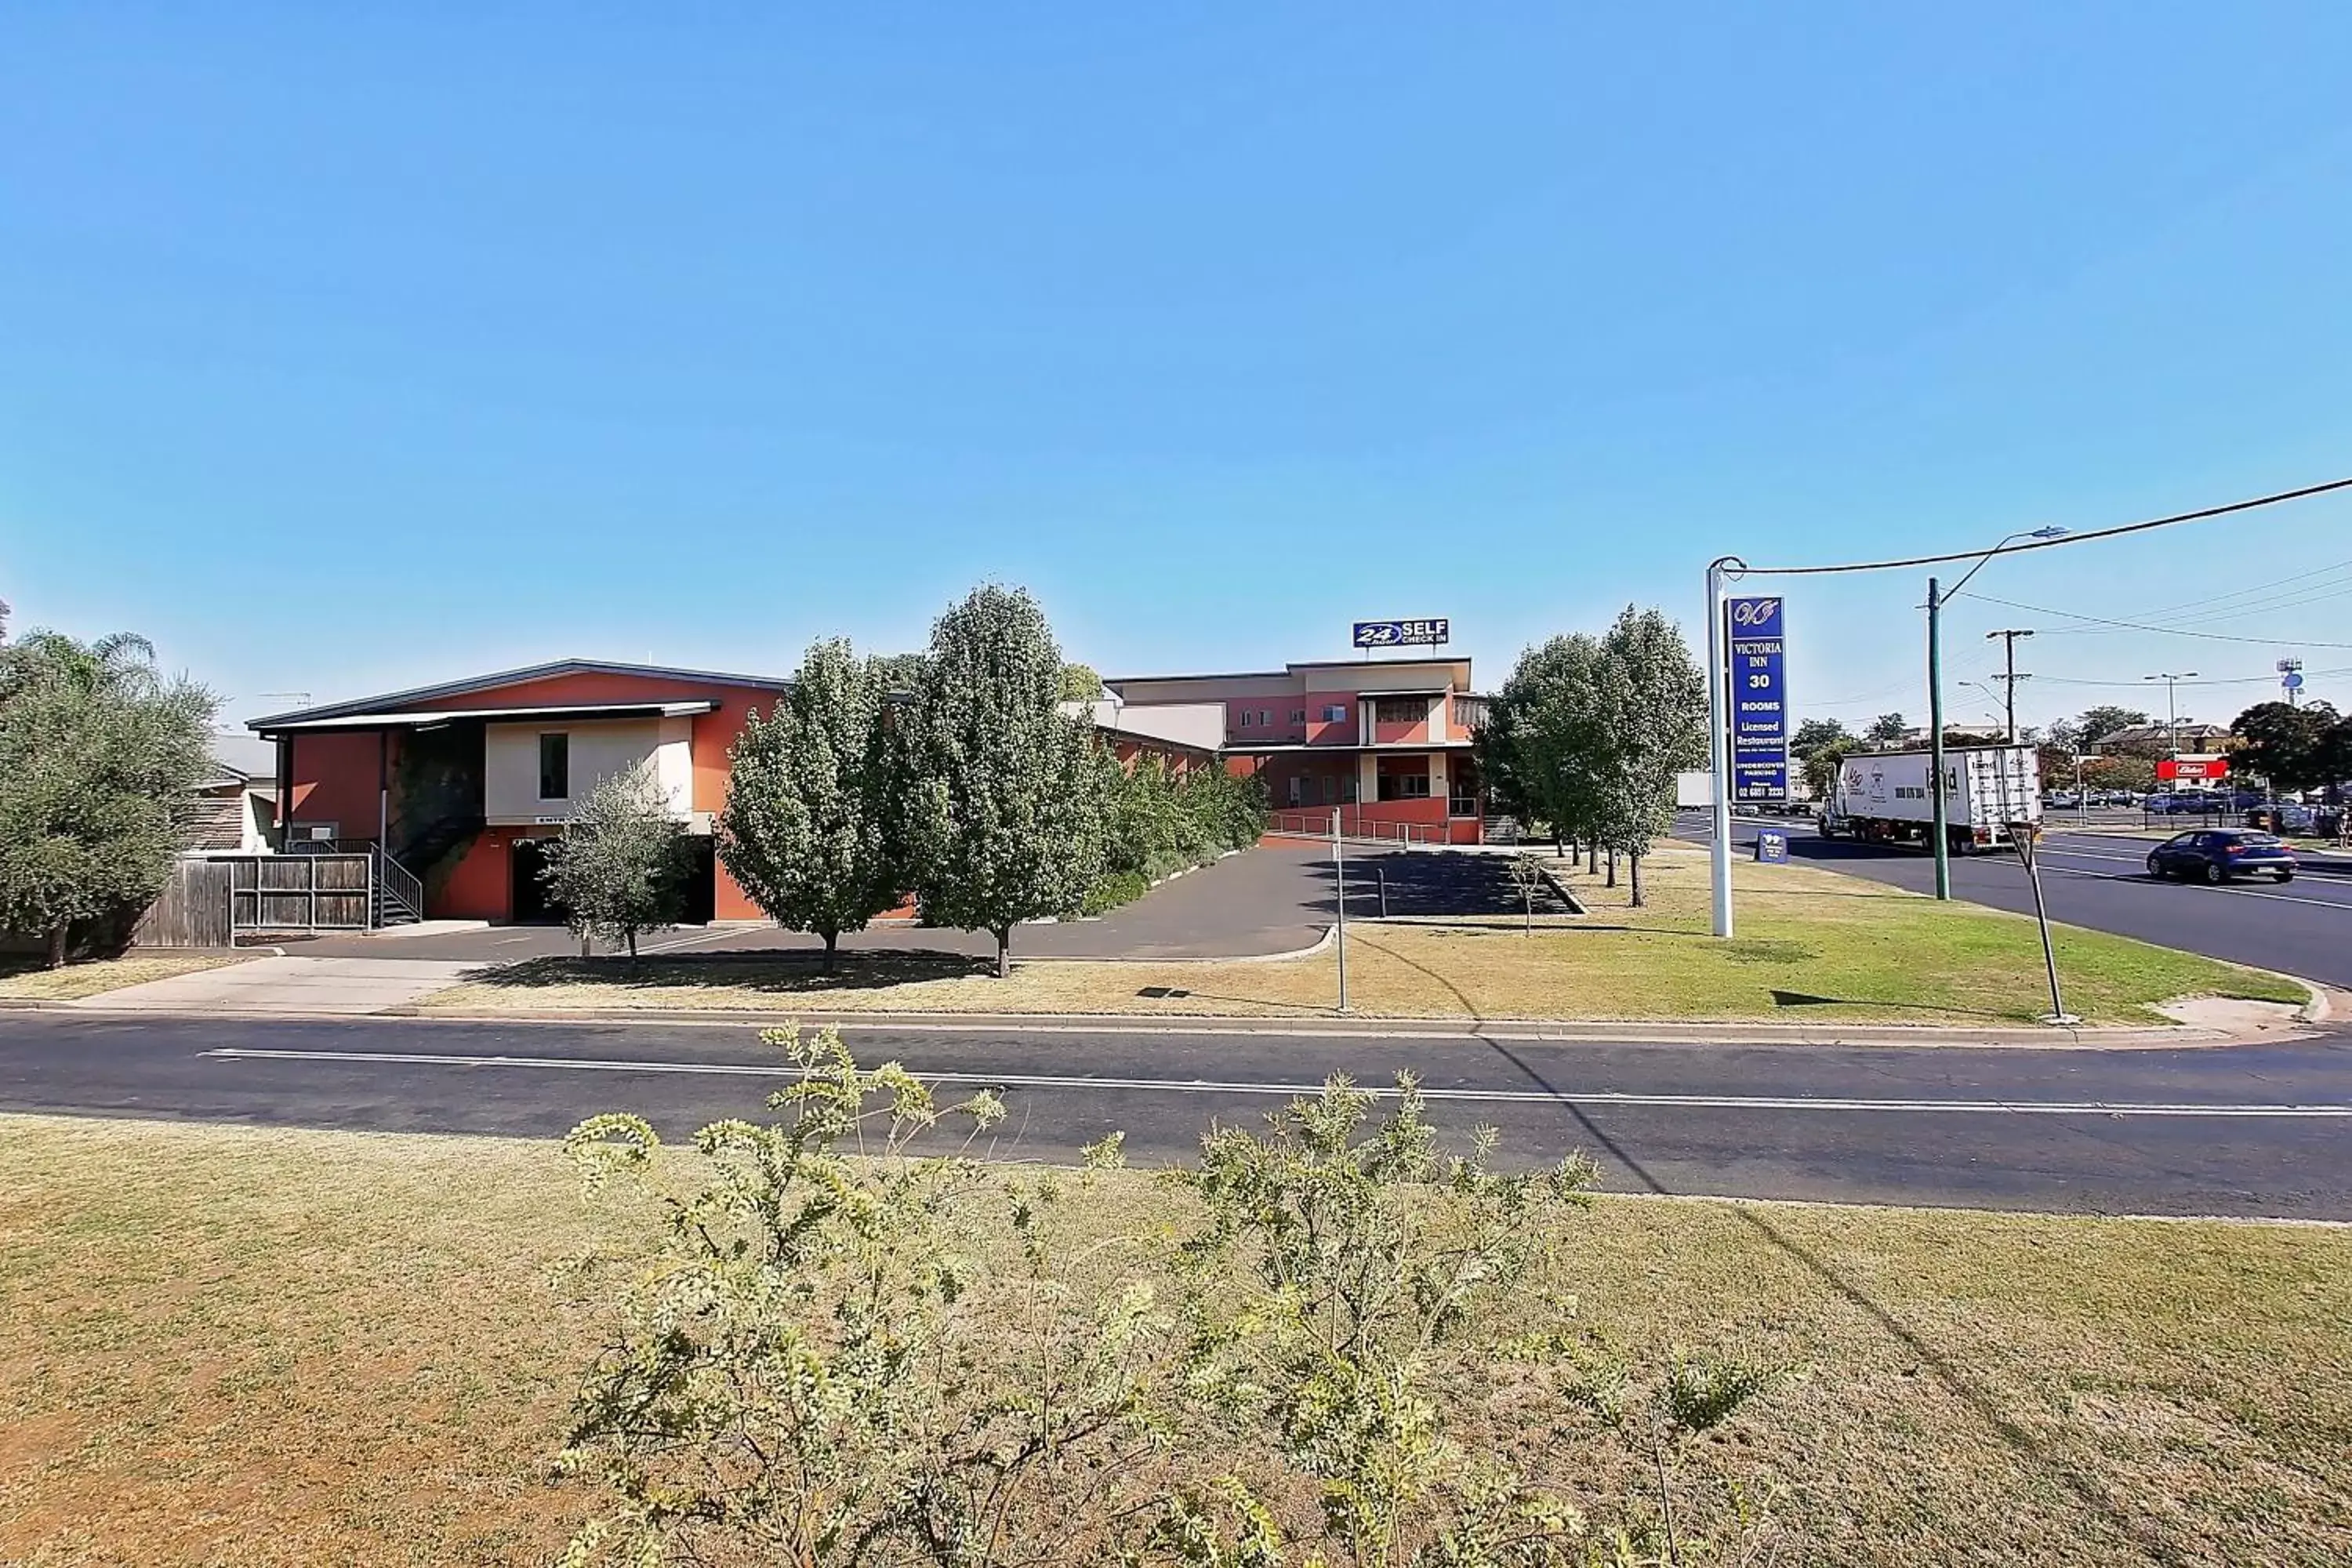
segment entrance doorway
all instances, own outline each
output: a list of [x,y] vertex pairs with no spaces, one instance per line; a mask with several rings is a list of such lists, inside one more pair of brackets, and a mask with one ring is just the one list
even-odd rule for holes
[[510,921],[523,924],[564,924],[563,910],[551,898],[542,874],[546,864],[546,840],[518,839],[510,846]]

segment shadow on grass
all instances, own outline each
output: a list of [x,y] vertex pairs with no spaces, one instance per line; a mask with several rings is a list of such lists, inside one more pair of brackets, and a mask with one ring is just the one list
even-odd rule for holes
[[474,975],[470,983],[500,989],[530,990],[590,984],[644,990],[737,989],[778,994],[834,990],[875,990],[938,980],[993,974],[995,963],[990,958],[931,950],[857,950],[841,951],[835,972],[824,972],[822,952],[803,950],[653,954],[633,961],[625,954],[591,957],[562,956],[528,959]]
[[[2121,1534],[2157,1552],[2148,1561],[2167,1561],[2162,1528],[2138,1501],[2121,1494],[2101,1478],[2091,1475],[2010,1415],[1993,1394],[1954,1357],[1937,1347],[1832,1261],[1777,1226],[1751,1204],[1729,1198],[1724,1207],[1773,1248],[1864,1315],[1908,1352],[1930,1376],[2016,1456],[2107,1521]],[[1569,1115],[1646,1193],[1664,1195],[1672,1191],[1632,1151],[1612,1137],[1574,1101],[1562,1101]],[[1487,1047],[1542,1090],[1556,1095],[1563,1092],[1549,1077],[1503,1043],[1490,1041]]]

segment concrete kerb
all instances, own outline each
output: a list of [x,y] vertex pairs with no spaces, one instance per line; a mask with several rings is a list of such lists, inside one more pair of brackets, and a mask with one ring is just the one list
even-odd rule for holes
[[2278,1033],[2242,1034],[2190,1026],[2045,1027],[2001,1026],[1975,1028],[1892,1023],[1827,1026],[1714,1020],[1690,1022],[1446,1018],[1443,1017],[1341,1018],[1327,1015],[1252,1016],[1191,1014],[1066,1015],[712,1009],[557,1009],[482,1014],[428,1011],[421,1005],[404,1005],[368,1016],[417,1022],[515,1025],[639,1024],[713,1028],[766,1028],[790,1024],[858,1031],[1061,1035],[1164,1035],[1452,1042],[1599,1043],[1638,1046],[1810,1046],[1879,1048],[2001,1048],[2051,1050],[2144,1050],[2277,1042]]

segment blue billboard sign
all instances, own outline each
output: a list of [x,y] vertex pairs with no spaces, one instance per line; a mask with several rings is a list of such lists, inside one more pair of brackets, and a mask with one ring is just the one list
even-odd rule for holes
[[1733,800],[1738,801],[1780,801],[1789,796],[1788,736],[1783,633],[1784,601],[1777,597],[1738,597],[1727,602],[1729,690],[1732,717]]
[[1416,646],[1440,646],[1449,642],[1449,621],[1445,618],[1353,622],[1351,642],[1355,647]]

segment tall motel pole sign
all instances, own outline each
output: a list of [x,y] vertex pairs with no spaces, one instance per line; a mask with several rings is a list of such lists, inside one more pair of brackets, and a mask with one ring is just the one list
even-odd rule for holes
[[1783,628],[1784,600],[1775,597],[1732,597],[1726,605],[1728,689],[1731,709],[1732,800],[1742,803],[1785,803],[1790,794]]

